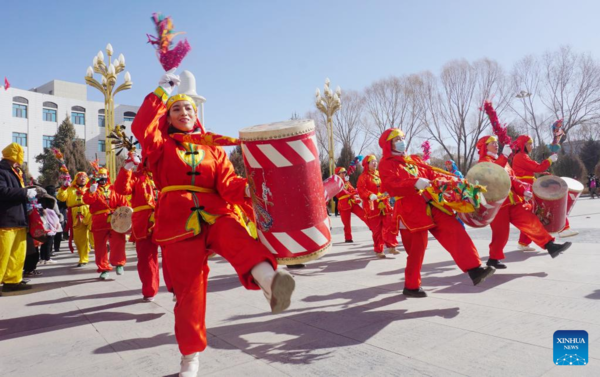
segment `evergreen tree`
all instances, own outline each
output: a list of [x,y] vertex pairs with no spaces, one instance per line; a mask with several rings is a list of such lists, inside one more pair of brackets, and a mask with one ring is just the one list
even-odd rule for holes
[[[74,177],[77,172],[84,171],[90,174],[91,168],[85,156],[85,146],[83,142],[76,139],[76,135],[75,128],[67,115],[58,129],[51,146],[58,149],[63,153],[65,162],[71,176]],[[59,170],[60,166],[51,149],[45,148],[43,153],[35,157],[36,162],[43,164],[39,170],[41,174],[38,181],[42,186],[51,185],[58,185]]]
[[551,169],[552,174],[560,177],[563,176],[573,178],[583,182],[587,174],[585,166],[579,157],[575,155],[565,154],[563,153],[559,158],[556,163],[552,164]]
[[242,177],[246,177],[246,171],[243,159],[241,144],[235,147],[235,149],[229,154],[229,158],[232,164],[237,175]]
[[595,167],[600,159],[600,142],[594,140],[590,138],[590,139],[585,142],[580,152],[579,156],[581,160],[585,166],[588,173],[594,173]]
[[[349,168],[350,164],[356,156],[355,155],[350,145],[344,144],[341,151],[336,164],[336,167],[343,167],[347,169]],[[350,177],[350,183],[355,187],[359,176],[362,171],[362,166],[360,163],[356,170]]]

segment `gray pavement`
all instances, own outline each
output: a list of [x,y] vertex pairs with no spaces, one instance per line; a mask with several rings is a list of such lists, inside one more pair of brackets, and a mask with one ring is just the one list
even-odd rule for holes
[[[406,299],[402,294],[406,253],[380,260],[373,258],[370,232],[357,218],[353,218],[355,244],[344,244],[339,217],[333,219],[333,247],[327,255],[308,264],[305,269],[292,271],[298,286],[290,309],[281,315],[270,315],[266,301],[260,292],[243,290],[232,267],[222,258],[212,258],[207,308],[208,348],[201,356],[201,376],[594,376],[600,375],[600,248],[600,201],[582,197],[571,215],[571,225],[582,234],[567,240],[575,243],[565,254],[553,260],[544,252],[522,252],[516,250],[518,232],[513,229],[506,250],[508,269],[498,272],[480,286],[473,287],[470,279],[457,268],[446,251],[431,237],[423,269],[423,286],[430,296],[424,299]],[[39,268],[45,275],[31,279],[36,289],[25,294],[11,294],[0,297],[0,376],[172,376],[178,371],[179,355],[173,331],[173,301],[163,285],[155,303],[142,303],[134,250],[128,248],[128,263],[124,277],[111,274],[111,281],[99,281],[93,263],[84,268],[75,268],[77,257],[64,250],[57,255],[58,264]],[[556,366],[552,363],[553,332],[560,329],[585,330],[589,333],[589,365],[576,367]],[[468,230],[485,261],[490,237],[489,228]]]

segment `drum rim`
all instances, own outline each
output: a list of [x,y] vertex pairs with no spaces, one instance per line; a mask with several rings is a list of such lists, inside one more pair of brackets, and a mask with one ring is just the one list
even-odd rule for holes
[[117,217],[112,216],[111,219],[110,225],[112,230],[122,234],[129,232],[133,227],[132,214],[133,216],[133,208],[132,208],[128,206],[123,206],[116,208],[115,211],[114,210],[113,215],[122,208],[125,208],[129,210],[122,210],[119,212],[125,212],[129,214],[130,223],[128,228],[124,230],[119,230],[114,227],[113,222],[116,218]]
[[[314,121],[311,119],[299,119],[301,120],[285,121],[275,122],[263,124],[260,124],[249,127],[244,128],[239,131],[239,138],[242,142],[261,141],[276,140],[283,139],[291,137],[304,135],[315,131],[316,127]],[[286,131],[285,129],[278,132],[275,130],[269,130],[274,134],[267,136],[261,136],[259,135],[267,130],[258,131],[254,132],[250,131],[245,131],[252,128],[262,126],[266,126],[279,123],[290,122],[299,122],[301,121],[307,121],[304,123],[308,126],[305,129],[293,131],[293,132]]]
[[[559,177],[562,179],[567,183],[568,190],[569,192],[573,192],[582,193],[585,188],[585,185],[578,180],[573,178],[567,177]],[[572,181],[578,183],[580,186],[581,184],[581,188],[576,189],[569,186],[569,181]]]
[[[562,200],[562,199],[567,197],[569,191],[569,187],[566,181],[564,181],[561,177],[553,175],[547,175],[537,179],[532,186],[531,190],[536,197],[544,200],[553,201]],[[549,179],[550,177],[554,177],[558,178],[564,183],[565,187],[564,193],[560,196],[551,197],[539,195],[540,194],[536,193],[535,188],[540,186],[542,181]],[[563,187],[562,184],[561,187]]]
[[277,260],[278,264],[286,265],[301,264],[306,263],[319,258],[324,255],[330,250],[332,243],[331,239],[325,246],[309,254],[302,255],[298,257],[294,258],[290,257],[279,257],[275,256],[276,260]]
[[[478,166],[484,167],[487,166],[494,167],[491,169],[501,171],[497,169],[500,169],[505,172],[506,181],[507,185],[506,195],[501,199],[493,200],[487,199],[486,193],[482,193],[488,203],[503,202],[510,194],[511,188],[511,184],[510,177],[508,173],[504,168],[497,164],[491,162],[483,161],[485,162],[480,162],[472,166],[467,173],[465,177],[469,183],[474,184],[473,180],[469,180],[467,177],[472,170],[473,169]],[[483,185],[487,189],[489,185]]]

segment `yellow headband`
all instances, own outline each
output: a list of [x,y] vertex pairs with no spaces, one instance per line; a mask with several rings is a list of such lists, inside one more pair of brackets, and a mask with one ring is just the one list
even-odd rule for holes
[[108,170],[105,168],[101,168],[98,170],[98,174],[104,174],[108,175]]
[[373,160],[376,160],[376,156],[372,155],[369,155],[367,158],[367,162],[369,162]]
[[396,137],[400,136],[404,137],[406,135],[399,129],[392,129],[392,130],[385,141],[389,141],[395,138]]
[[491,136],[486,140],[486,144],[488,144],[494,142],[498,140],[497,137],[492,135],[493,136]]
[[172,105],[177,102],[182,101],[186,101],[190,102],[195,111],[197,112],[197,108],[194,100],[189,96],[185,94],[178,94],[172,96],[168,99],[166,104],[167,108],[167,111],[169,111]]

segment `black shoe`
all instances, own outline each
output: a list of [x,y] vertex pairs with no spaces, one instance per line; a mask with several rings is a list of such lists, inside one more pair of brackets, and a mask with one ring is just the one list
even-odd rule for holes
[[351,240],[345,240],[345,243],[353,243],[354,241],[350,239]]
[[496,269],[506,269],[507,267],[507,266],[496,259],[489,259],[486,264],[489,266],[493,267]]
[[76,267],[82,267],[85,265],[82,263],[78,263]]
[[427,297],[427,293],[422,289],[422,287],[417,288],[419,289],[410,289],[404,288],[402,294],[408,297],[421,298]]
[[305,265],[303,264],[295,264],[291,265],[287,265],[287,268],[290,269],[298,269],[305,268]]
[[489,266],[484,268],[484,267],[479,266],[479,267],[469,270],[468,273],[473,282],[474,285],[476,286],[482,282],[488,277],[494,274],[495,273],[495,269],[494,268]]
[[571,242],[567,242],[562,244],[557,244],[552,241],[549,241],[544,247],[548,252],[552,258],[555,258],[560,254],[568,249],[572,244]]
[[3,285],[2,292],[10,292],[26,290],[32,289],[32,285],[28,285],[24,282],[19,282],[21,283],[12,284],[8,284],[6,283]]

